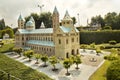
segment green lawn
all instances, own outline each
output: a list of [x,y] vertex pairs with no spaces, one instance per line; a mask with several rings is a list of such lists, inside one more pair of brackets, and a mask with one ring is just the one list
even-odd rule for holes
[[14,46],[14,44],[12,43],[10,44],[6,44],[1,47],[0,48],[0,53],[2,53],[12,51],[12,49]]
[[106,71],[109,66],[111,62],[107,60],[106,60],[102,66],[88,79],[91,80],[107,80],[106,77]]
[[[22,80],[53,80],[51,79],[46,75],[35,70],[31,68],[24,65],[24,64],[17,61],[8,57],[2,53],[1,52],[5,52],[10,50],[14,45],[15,44],[7,44],[3,46],[0,48],[0,49],[0,70],[4,70],[5,72],[9,73],[14,76],[21,79]],[[7,79],[2,79],[5,80]]]

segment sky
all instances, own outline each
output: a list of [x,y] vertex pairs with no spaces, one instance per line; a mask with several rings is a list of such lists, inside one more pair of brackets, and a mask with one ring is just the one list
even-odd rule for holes
[[[17,20],[20,14],[24,17],[28,16],[32,13],[36,13],[40,14],[41,11],[39,7],[37,6],[39,5],[41,5],[39,6],[44,5],[42,8],[42,12],[47,12],[45,11],[49,12],[47,11],[53,12],[55,6],[56,6],[59,12],[60,17],[60,21],[63,18],[66,11],[67,9],[71,17],[76,17],[77,21],[78,22],[79,22],[79,25],[86,25],[87,23],[87,18],[89,21],[90,22],[91,17],[98,15],[101,15],[102,17],[109,12],[115,12],[120,13],[120,0],[6,0],[8,1],[4,0],[0,0],[0,19],[4,18],[6,25],[12,26],[12,28],[17,27]],[[79,17],[78,16],[79,13]],[[79,18],[79,20],[77,19]],[[78,25],[77,23],[76,25]]]

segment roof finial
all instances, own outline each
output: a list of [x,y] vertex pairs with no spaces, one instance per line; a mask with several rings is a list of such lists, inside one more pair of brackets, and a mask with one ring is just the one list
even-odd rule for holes
[[43,22],[41,22],[41,24],[40,28],[43,29],[45,28],[45,26]]
[[53,12],[54,13],[58,13],[58,11],[56,7],[56,5]]

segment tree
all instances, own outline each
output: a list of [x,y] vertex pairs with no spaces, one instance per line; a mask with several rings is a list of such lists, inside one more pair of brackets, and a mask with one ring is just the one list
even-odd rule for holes
[[29,58],[29,61],[31,61],[31,57],[33,56],[34,52],[33,50],[29,50],[24,52],[25,56]]
[[67,76],[71,74],[68,72],[68,70],[72,64],[72,60],[67,58],[67,59],[64,60],[63,63],[64,68],[66,68],[67,72],[66,74]]
[[87,51],[85,49],[87,46],[84,44],[83,44],[80,46],[83,50],[83,52]]
[[49,61],[54,68],[52,69],[53,71],[57,70],[55,65],[59,62],[57,58],[54,56],[50,57],[50,60]]
[[21,58],[21,52],[24,50],[21,48],[13,48],[14,53],[15,51]]
[[47,63],[48,60],[48,56],[47,55],[43,55],[41,58],[41,59],[44,63],[43,67],[47,67],[46,61]]
[[5,23],[4,19],[1,19],[0,22],[0,30],[3,30],[5,27]]
[[101,52],[100,48],[96,48],[96,52],[97,54],[95,55],[99,55],[100,52],[101,54]]
[[116,60],[114,61],[113,61],[111,65],[108,67],[106,76],[107,78],[107,80],[120,80],[120,60]]
[[99,16],[93,17],[92,16],[91,21],[90,25],[93,25],[100,24],[102,28],[106,25],[105,24],[104,19],[100,16],[102,15],[97,15]]
[[76,18],[74,17],[72,17],[73,23],[74,25],[76,22]]
[[30,18],[32,16],[34,18],[35,22],[36,29],[39,29],[41,25],[41,21],[42,23],[43,21],[46,28],[51,28],[52,26],[52,14],[49,12],[43,12],[45,13],[41,13],[39,16],[37,13],[31,13],[31,15],[26,17],[25,16],[26,23]]
[[[105,15],[105,19],[104,19],[107,26],[111,26],[113,30],[114,29],[118,29],[117,20],[117,13],[115,12],[111,12],[113,13],[108,13]],[[120,25],[119,24],[119,26],[120,26]],[[119,27],[119,29],[120,29],[120,28]]]
[[74,62],[76,65],[76,69],[79,69],[78,65],[82,63],[80,57],[80,55],[76,55],[74,61]]
[[38,64],[39,63],[38,60],[39,59],[41,58],[41,55],[37,53],[35,55],[34,53],[34,58],[35,56],[36,60],[35,64]]
[[111,26],[105,26],[104,25],[103,30],[112,30]]
[[90,44],[90,47],[93,49],[95,49],[95,43],[91,43],[93,44]]

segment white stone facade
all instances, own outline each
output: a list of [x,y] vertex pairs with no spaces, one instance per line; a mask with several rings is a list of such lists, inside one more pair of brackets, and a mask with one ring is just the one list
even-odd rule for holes
[[[62,58],[66,58],[70,56],[71,55],[75,55],[79,53],[79,31],[73,26],[73,22],[71,18],[68,13],[68,11],[66,11],[66,13],[62,21],[62,26],[59,25],[59,14],[56,7],[55,8],[53,12],[52,20],[52,24],[53,28],[45,28],[35,29],[35,22],[33,18],[29,18],[31,19],[26,23],[26,26],[22,25],[24,24],[24,20],[20,17],[20,19],[18,19],[18,30],[15,35],[16,47],[21,47],[25,49],[31,49],[35,51],[36,53],[40,53],[50,55],[48,56],[55,55],[57,57]],[[43,22],[42,25],[43,27]]]

